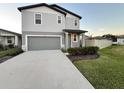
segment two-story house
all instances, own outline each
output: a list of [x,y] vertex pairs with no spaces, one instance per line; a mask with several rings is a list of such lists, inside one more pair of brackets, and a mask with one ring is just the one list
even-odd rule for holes
[[64,48],[66,49],[70,47],[79,47],[80,45],[85,46],[85,41],[83,37],[84,33],[88,31],[80,30],[80,22],[81,16],[78,15],[70,11],[59,6],[55,4],[50,5],[43,3],[40,4],[31,5],[27,6],[20,7],[17,9],[21,12],[22,18],[22,48],[24,51],[39,50],[52,50]]

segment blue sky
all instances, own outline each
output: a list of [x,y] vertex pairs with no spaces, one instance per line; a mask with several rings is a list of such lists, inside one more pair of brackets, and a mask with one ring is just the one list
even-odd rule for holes
[[[120,34],[124,34],[124,4],[112,4],[96,3],[98,4],[92,3],[72,3],[74,4],[60,3],[62,4],[57,4],[76,13],[82,16],[80,27],[82,29],[90,31],[86,34],[95,36],[97,35],[110,34],[115,34],[119,35]],[[0,24],[0,28],[6,29],[20,33],[21,33],[21,14],[17,9],[17,7],[26,5],[30,5],[29,4],[23,3],[16,3],[12,4],[0,4],[0,20],[1,20]]]

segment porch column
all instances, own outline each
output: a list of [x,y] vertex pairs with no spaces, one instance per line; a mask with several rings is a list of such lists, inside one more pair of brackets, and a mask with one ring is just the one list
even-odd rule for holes
[[18,36],[15,36],[15,46],[18,46]]
[[68,34],[69,33],[65,32],[65,48],[68,49]]
[[80,36],[82,35],[78,34],[77,33],[78,39],[78,47],[82,46]]
[[82,47],[85,47],[85,34],[83,32],[82,37]]

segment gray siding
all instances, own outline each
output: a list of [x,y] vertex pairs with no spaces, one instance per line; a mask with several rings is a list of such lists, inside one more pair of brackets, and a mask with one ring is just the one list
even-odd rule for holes
[[[66,29],[79,29],[79,24],[80,26],[79,22],[79,19],[77,18],[66,17]],[[75,18],[78,22],[77,26],[75,26]]]
[[16,35],[11,33],[1,30],[0,30],[0,36],[14,36]]
[[66,28],[65,27],[65,19],[64,15],[60,15],[62,16],[62,24],[58,24],[57,21],[57,15],[56,14],[42,13],[41,12],[42,16],[42,24],[34,24],[34,16],[35,12],[23,11],[22,14],[22,31],[27,31],[36,32],[34,31],[39,32],[62,32],[62,29]]
[[[80,21],[79,23],[80,19],[79,18],[67,12],[65,13],[67,13],[66,17],[66,21],[65,28],[68,29],[79,29],[80,27]],[[74,26],[75,18],[78,22],[78,25],[76,26]],[[58,9],[64,12],[66,12],[61,9],[57,7],[56,8]]]
[[5,45],[5,37],[1,37],[0,35],[0,44]]

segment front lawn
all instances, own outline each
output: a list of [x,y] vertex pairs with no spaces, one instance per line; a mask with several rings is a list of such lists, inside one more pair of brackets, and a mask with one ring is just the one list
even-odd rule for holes
[[108,89],[113,88],[124,88],[124,46],[113,46],[100,50],[100,57],[98,59],[86,60],[75,61],[74,64],[79,70],[90,82],[95,88],[110,88]]

